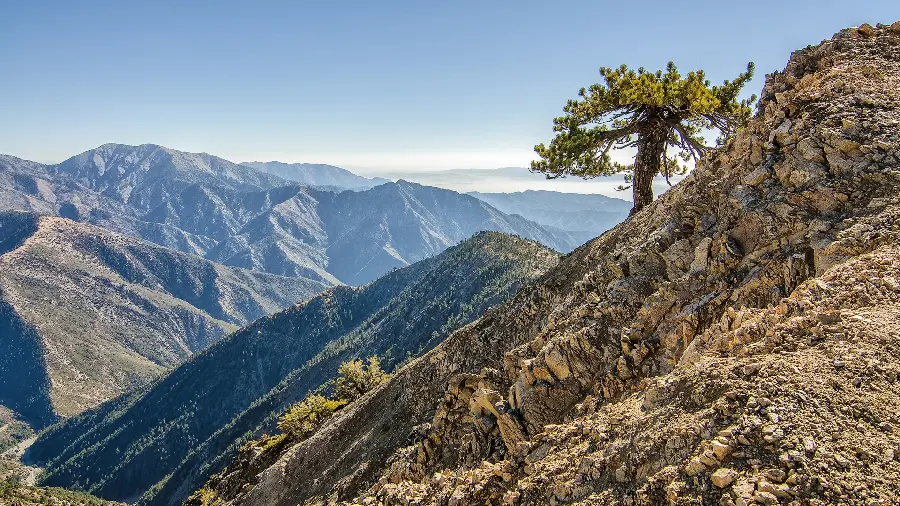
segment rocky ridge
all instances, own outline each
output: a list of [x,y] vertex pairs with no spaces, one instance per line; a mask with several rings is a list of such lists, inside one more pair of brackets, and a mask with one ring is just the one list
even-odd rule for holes
[[278,505],[305,503],[477,505],[482,504],[765,504],[897,504],[900,479],[900,346],[897,321],[900,305],[900,23],[845,29],[832,39],[793,54],[785,71],[768,76],[756,117],[721,149],[707,155],[693,174],[640,213],[563,259],[557,268],[393,376],[391,380],[351,406],[236,492],[218,497],[229,504]]

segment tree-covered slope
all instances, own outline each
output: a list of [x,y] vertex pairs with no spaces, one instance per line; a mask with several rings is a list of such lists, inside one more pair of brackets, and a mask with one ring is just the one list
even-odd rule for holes
[[62,218],[45,217],[23,212],[0,212],[0,328],[4,331],[0,346],[0,403],[14,410],[40,428],[57,415],[70,416],[148,381],[213,343],[241,325],[322,291],[329,285],[300,278],[287,278],[219,265],[203,259]]
[[157,485],[146,499],[161,503],[179,502],[200,485],[215,467],[224,465],[238,440],[265,426],[272,417],[331,377],[339,361],[377,353],[388,368],[431,348],[451,332],[474,319],[487,308],[509,297],[524,282],[541,274],[557,262],[557,254],[532,241],[497,233],[481,233],[437,256],[391,272],[368,285],[358,288],[339,286],[277,314],[260,319],[190,360],[144,391],[112,401],[46,431],[31,448],[29,458],[48,467],[45,483],[80,488],[107,498],[134,498]]

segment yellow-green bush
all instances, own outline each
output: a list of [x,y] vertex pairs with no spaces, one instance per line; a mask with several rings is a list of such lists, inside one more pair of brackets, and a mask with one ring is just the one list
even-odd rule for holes
[[362,360],[345,361],[338,369],[339,376],[335,383],[335,394],[339,400],[350,402],[362,396],[389,377],[382,369],[378,357],[374,355],[368,358],[368,364],[364,366]]
[[316,394],[307,396],[303,401],[296,404],[280,418],[277,425],[280,430],[289,437],[296,440],[304,438],[313,432],[329,417],[347,402],[331,400]]

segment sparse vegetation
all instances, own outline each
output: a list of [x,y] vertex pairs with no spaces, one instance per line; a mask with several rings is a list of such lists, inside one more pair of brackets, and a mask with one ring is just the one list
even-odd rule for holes
[[207,484],[199,489],[185,501],[187,506],[213,506],[224,503],[216,491],[223,477],[235,473],[247,475],[252,474],[261,467],[270,465],[280,454],[287,444],[296,443],[310,436],[336,412],[388,379],[390,375],[382,370],[378,357],[373,355],[367,359],[366,365],[362,360],[351,360],[343,362],[338,368],[338,376],[335,381],[335,398],[329,398],[317,393],[309,393],[304,400],[295,404],[278,419],[277,426],[281,433],[274,435],[263,434],[260,439],[247,441],[241,448],[240,453],[233,464],[223,472],[213,476]]
[[338,370],[338,377],[335,383],[335,393],[338,402],[352,402],[372,389],[386,379],[388,375],[382,370],[380,361],[376,355],[372,355],[365,366],[361,360],[353,360],[342,363]]
[[7,506],[35,506],[39,505],[56,506],[111,506],[121,504],[104,500],[87,494],[54,487],[33,487],[22,485],[15,477],[8,477],[0,481],[0,505]]
[[[15,237],[21,239],[0,257],[0,337],[0,370],[19,379],[13,383],[0,383],[0,403],[17,412],[37,430],[58,421],[58,415],[72,416],[141,384],[146,384],[242,325],[317,293],[327,285],[223,266],[130,237],[118,235],[93,226],[22,212],[0,212],[0,230],[8,227],[25,231]],[[59,360],[49,358],[48,349],[60,350]]]
[[278,426],[282,433],[293,439],[302,439],[310,434],[338,409],[343,406],[345,402],[328,399],[318,394],[313,394],[294,406],[279,419]]
[[0,406],[0,454],[3,453],[34,435],[34,430],[27,424],[23,422],[11,411],[4,406]]
[[338,410],[362,396],[389,378],[389,374],[383,371],[380,360],[374,355],[369,357],[366,364],[359,360],[350,360],[342,363],[338,369],[338,376],[334,382],[335,398],[328,398],[317,393],[311,393],[302,401],[295,404],[278,419],[277,426],[281,432],[279,436],[265,437],[257,445],[265,449],[279,443],[286,438],[292,441],[298,441],[307,437],[317,430],[328,418]]

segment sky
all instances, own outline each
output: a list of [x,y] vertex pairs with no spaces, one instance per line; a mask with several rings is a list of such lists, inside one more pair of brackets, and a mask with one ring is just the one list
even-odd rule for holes
[[526,166],[533,157],[533,145],[552,139],[552,120],[581,87],[598,81],[598,67],[625,65],[655,69],[672,59],[683,72],[703,67],[714,83],[738,75],[750,60],[757,64],[757,75],[746,92],[759,94],[765,73],[783,68],[791,51],[818,42],[844,27],[900,20],[900,4],[896,0],[808,1],[549,1],[518,0],[430,2],[383,1],[277,2],[256,1],[54,2],[33,0],[1,2],[0,12],[0,152],[42,162],[55,162],[108,142],[131,144],[152,143],[186,151],[211,153],[235,161],[327,162],[367,174]]

